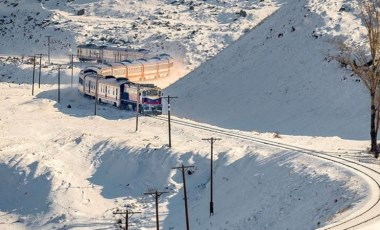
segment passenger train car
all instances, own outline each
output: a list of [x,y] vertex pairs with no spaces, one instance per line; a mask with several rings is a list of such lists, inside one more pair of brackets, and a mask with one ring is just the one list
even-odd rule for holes
[[134,82],[155,79],[160,78],[167,77],[174,65],[174,60],[167,54],[162,54],[160,55],[149,59],[127,60],[120,62],[99,64],[87,67],[82,70],[80,74],[84,74],[92,72],[97,74],[101,76],[113,76],[116,78],[126,78],[130,81]]
[[122,109],[136,110],[138,104],[139,106],[139,112],[144,115],[158,115],[162,114],[162,98],[161,100],[162,90],[152,84],[137,84],[121,78],[117,79],[112,77],[101,78],[95,73],[87,73],[79,76],[79,80],[78,89],[81,94],[96,98],[98,102],[108,103]]
[[117,47],[99,46],[92,44],[85,44],[77,46],[77,56],[80,61],[97,61],[98,63],[115,62],[119,62],[123,60],[134,60],[142,58],[150,58],[149,51],[144,49],[129,49]]

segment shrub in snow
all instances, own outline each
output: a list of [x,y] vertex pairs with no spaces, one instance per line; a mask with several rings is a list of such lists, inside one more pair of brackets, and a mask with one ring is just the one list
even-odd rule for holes
[[240,10],[239,15],[242,17],[246,17],[247,16],[247,12],[243,10]]
[[80,9],[82,10],[77,11],[77,15],[80,16],[85,14],[85,9]]
[[280,132],[274,132],[273,134],[273,138],[281,138],[280,134],[278,133]]

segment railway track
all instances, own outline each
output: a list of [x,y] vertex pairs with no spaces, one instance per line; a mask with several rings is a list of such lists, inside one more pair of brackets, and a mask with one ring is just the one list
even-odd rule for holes
[[[340,221],[321,228],[319,229],[323,230],[360,229],[362,229],[364,225],[380,217],[380,172],[373,168],[356,161],[341,156],[345,152],[328,152],[318,151],[273,141],[265,139],[218,128],[199,124],[194,122],[171,118],[171,123],[209,132],[237,139],[249,141],[283,149],[294,151],[305,154],[339,164],[345,167],[355,170],[364,177],[368,178],[371,190],[368,192],[373,194],[366,205]],[[163,116],[150,116],[151,118],[167,122],[167,118]]]

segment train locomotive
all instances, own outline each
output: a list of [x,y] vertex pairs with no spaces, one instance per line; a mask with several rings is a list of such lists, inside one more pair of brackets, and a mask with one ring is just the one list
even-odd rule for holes
[[137,106],[139,106],[139,112],[143,115],[158,115],[162,114],[162,90],[158,87],[152,84],[136,84],[124,78],[115,78],[110,76],[102,77],[93,72],[88,72],[79,76],[78,89],[81,94],[95,98],[98,102],[110,104],[122,109],[136,110]]

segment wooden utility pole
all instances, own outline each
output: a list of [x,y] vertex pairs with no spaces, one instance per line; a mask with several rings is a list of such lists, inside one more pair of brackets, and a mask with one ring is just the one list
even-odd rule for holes
[[35,55],[39,57],[39,73],[38,84],[38,88],[40,88],[41,78],[41,74],[42,60],[42,56],[45,54],[37,54]]
[[50,64],[50,38],[53,36],[50,35],[46,35],[48,36],[44,36],[48,38],[48,64]]
[[60,85],[61,81],[60,76],[60,72],[62,68],[62,65],[58,65],[58,67],[54,69],[51,70],[58,70],[58,100],[57,100],[59,104],[60,102]]
[[186,229],[189,230],[190,230],[189,223],[189,216],[188,212],[187,197],[186,185],[185,174],[185,169],[190,168],[194,168],[194,166],[184,166],[182,163],[182,165],[178,167],[174,167],[171,169],[181,169],[182,173],[183,183],[184,195],[185,207],[186,223]]
[[70,58],[71,68],[71,89],[73,86],[73,60],[75,55],[74,54],[70,54]]
[[34,86],[35,74],[35,70],[36,62],[35,64],[36,60],[36,56],[34,56],[36,55],[32,56],[33,60],[33,70],[32,85],[32,96],[34,96]]
[[164,193],[169,193],[167,192],[160,192],[156,190],[155,192],[148,192],[143,194],[146,195],[154,195],[155,199],[156,213],[156,229],[159,230],[159,218],[158,203],[158,198]]
[[60,81],[61,83],[60,75],[61,65],[58,65],[58,103],[60,103]]
[[211,143],[211,161],[210,159],[211,165],[211,169],[210,178],[211,178],[210,182],[211,186],[210,195],[210,216],[214,215],[213,195],[213,145],[215,141],[220,140],[221,140],[220,138],[216,138],[210,137],[212,138],[205,138],[201,140],[205,140]]
[[96,81],[95,92],[95,102],[94,111],[94,115],[97,115],[97,111],[98,95],[98,82],[99,76],[97,73],[96,77]]
[[161,97],[167,100],[168,104],[168,123],[169,139],[169,148],[171,148],[171,129],[170,114],[170,99],[179,98],[177,97],[173,97],[169,95],[165,97]]
[[138,121],[140,109],[139,106],[140,108],[140,84],[137,84],[137,99],[136,114],[136,131],[135,129],[136,133],[138,130]]
[[128,230],[129,220],[130,217],[134,214],[140,213],[142,212],[137,212],[129,211],[127,208],[125,212],[119,211],[113,212],[113,214],[118,214],[125,215],[125,229]]

